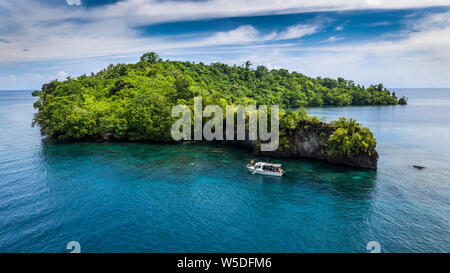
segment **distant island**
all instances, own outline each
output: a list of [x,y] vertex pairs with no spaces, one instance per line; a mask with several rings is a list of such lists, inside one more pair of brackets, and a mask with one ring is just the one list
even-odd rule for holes
[[[280,148],[272,155],[315,158],[326,161],[360,167],[375,169],[378,156],[375,150],[376,142],[370,130],[361,126],[355,120],[342,118],[329,124],[307,115],[304,106],[391,105],[406,104],[406,98],[397,98],[395,94],[385,89],[382,84],[372,85],[366,88],[344,79],[312,78],[299,73],[281,69],[270,70],[264,66],[258,66],[253,70],[249,61],[240,66],[232,66],[221,63],[209,64],[163,60],[155,53],[151,52],[143,55],[138,63],[111,65],[97,73],[61,81],[55,80],[43,85],[41,90],[32,93],[38,98],[34,105],[38,111],[33,120],[33,125],[40,125],[42,135],[70,141],[83,140],[115,140],[173,142],[169,131],[175,119],[171,117],[171,108],[176,104],[192,105],[194,97],[201,96],[205,105],[214,104],[224,107],[228,104],[241,105],[278,105],[285,110],[280,111]],[[300,136],[304,136],[307,131],[309,139],[312,133],[317,137],[306,150],[299,149]],[[257,154],[257,141],[251,144]]]

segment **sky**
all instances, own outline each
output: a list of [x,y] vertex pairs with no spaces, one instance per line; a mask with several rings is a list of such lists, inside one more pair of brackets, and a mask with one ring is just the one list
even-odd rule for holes
[[144,52],[155,51],[164,59],[210,63],[215,62],[241,65],[248,59],[254,66],[264,65],[271,69],[283,68],[313,77],[342,77],[363,85],[382,83],[388,87],[450,87],[450,0],[217,0],[0,0],[0,90],[23,90],[40,89],[43,83],[96,72],[112,63],[135,63]]

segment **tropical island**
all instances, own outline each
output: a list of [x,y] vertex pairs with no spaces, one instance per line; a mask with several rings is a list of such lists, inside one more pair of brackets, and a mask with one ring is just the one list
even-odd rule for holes
[[258,66],[253,70],[249,61],[240,66],[217,63],[209,64],[163,60],[154,51],[143,55],[138,63],[111,65],[101,71],[62,81],[55,80],[43,85],[41,90],[32,93],[39,97],[33,106],[38,110],[33,120],[33,125],[40,125],[41,134],[66,141],[96,140],[105,141],[118,140],[135,141],[174,142],[169,131],[175,120],[171,115],[171,108],[176,105],[192,105],[195,97],[202,97],[204,105],[220,105],[223,109],[227,105],[278,105],[282,108],[280,112],[280,144],[278,150],[271,152],[261,152],[258,148],[260,141],[246,142],[244,146],[251,147],[254,153],[271,156],[300,157],[313,158],[329,162],[372,169],[376,169],[378,156],[375,149],[376,141],[371,131],[352,119],[344,118],[328,123],[313,116],[308,116],[304,106],[390,105],[406,104],[406,98],[398,98],[381,84],[364,87],[342,78],[336,80],[328,78],[313,78],[283,69],[269,69],[264,66]]

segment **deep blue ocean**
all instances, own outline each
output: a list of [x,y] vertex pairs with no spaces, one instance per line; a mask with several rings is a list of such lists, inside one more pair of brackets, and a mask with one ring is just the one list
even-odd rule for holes
[[[369,241],[380,242],[382,252],[450,252],[450,89],[398,89],[395,93],[409,97],[409,106],[378,106],[310,108],[309,113],[334,119],[340,116],[355,118],[374,132],[380,157],[377,171],[364,171],[307,160],[270,160],[282,163],[289,175],[281,178],[251,175],[244,166],[254,158],[249,152],[230,147],[194,144],[158,145],[143,143],[88,143],[58,144],[40,136],[39,128],[31,128],[34,99],[29,91],[0,91],[0,252],[70,252],[66,248],[68,241],[79,241],[82,252],[367,252],[366,246]],[[427,166],[422,170],[413,169],[413,164]]]

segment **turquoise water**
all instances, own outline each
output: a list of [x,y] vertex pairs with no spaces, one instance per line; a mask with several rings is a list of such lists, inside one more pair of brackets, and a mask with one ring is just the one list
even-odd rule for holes
[[[38,128],[30,128],[33,112],[31,92],[0,91],[0,252],[68,252],[66,246],[69,241],[79,241],[83,252],[367,252],[366,246],[369,241],[379,241],[382,252],[450,252],[450,90],[424,90],[397,90],[397,94],[410,97],[408,106],[310,108],[310,113],[334,119],[339,116],[354,117],[372,129],[378,141],[379,167],[378,171],[363,171],[306,160],[278,160],[288,172],[288,176],[280,178],[250,175],[244,165],[254,158],[248,152],[229,147],[191,144],[171,145],[156,145],[140,143],[92,143],[58,144],[41,138]],[[414,163],[428,167],[421,171],[411,168]]]

